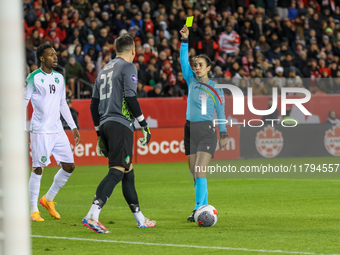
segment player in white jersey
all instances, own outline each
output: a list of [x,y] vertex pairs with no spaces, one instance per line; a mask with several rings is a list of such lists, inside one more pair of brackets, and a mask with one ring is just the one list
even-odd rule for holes
[[52,217],[59,219],[60,215],[55,209],[53,200],[60,189],[66,182],[75,168],[73,156],[70,143],[63,129],[59,114],[61,114],[73,132],[76,147],[80,141],[80,135],[75,124],[66,101],[65,83],[64,78],[61,74],[53,70],[58,64],[58,60],[56,52],[50,44],[42,44],[37,49],[37,58],[40,63],[40,68],[28,75],[26,80],[25,95],[25,111],[30,100],[33,107],[33,113],[30,126],[30,143],[32,151],[32,172],[29,181],[29,187],[31,210],[31,221],[44,221],[38,209],[38,199],[43,168],[50,164],[50,156],[53,155],[58,164],[62,166],[60,170],[55,175],[53,183],[48,191],[40,200],[41,205],[46,208]]

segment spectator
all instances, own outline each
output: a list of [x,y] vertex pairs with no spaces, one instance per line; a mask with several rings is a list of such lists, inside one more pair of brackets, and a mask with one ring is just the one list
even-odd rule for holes
[[115,29],[114,28],[115,34],[121,33],[119,32],[123,30],[129,31],[129,24],[125,21],[127,21],[127,17],[126,14],[122,13],[117,13],[116,18],[114,21],[113,25]]
[[41,27],[41,22],[38,18],[35,22],[35,24],[33,28],[34,29],[38,30],[38,31],[40,38],[44,38],[45,34],[45,30]]
[[157,59],[158,55],[158,50],[155,44],[155,39],[152,37],[148,38],[148,41],[147,41],[150,46],[150,50]]
[[277,3],[277,11],[281,20],[283,20],[287,18],[288,16],[288,9],[291,5],[291,0],[278,0]]
[[[82,77],[85,81],[93,85],[94,84],[97,77],[97,73],[96,73],[94,64],[90,63],[87,63],[85,71]],[[86,84],[82,84],[81,91],[80,91],[82,98],[91,98],[92,92],[92,87]]]
[[244,96],[247,96],[248,94],[248,81],[245,79],[240,79],[239,86],[239,87],[243,93]]
[[329,111],[328,118],[325,122],[325,123],[336,124],[340,123],[340,121],[337,117],[337,115],[335,111],[334,110],[330,110],[332,111]]
[[72,6],[74,7],[74,9],[78,10],[79,14],[82,19],[85,19],[86,16],[91,8],[91,7],[90,3],[86,1],[87,2],[80,0],[75,0]]
[[144,29],[145,33],[147,32],[151,32],[153,35],[154,31],[154,24],[152,20],[151,19],[151,15],[150,13],[146,13],[145,15],[144,22],[144,26],[143,31]]
[[150,85],[152,83],[157,84],[155,83],[159,82],[159,73],[158,71],[152,63],[149,63],[147,66],[146,73],[144,77],[146,82],[146,84]]
[[264,83],[264,82],[260,80],[262,79],[259,77],[255,77],[253,81],[250,86],[251,88],[252,86],[253,92],[252,90],[253,95],[267,95],[268,93],[267,89],[265,88]]
[[243,68],[245,71],[245,75],[248,76],[253,69],[254,71],[255,63],[252,50],[248,50],[250,51],[247,51],[246,55],[242,57],[242,62]]
[[252,26],[251,25],[251,20],[247,19],[244,22],[244,24],[241,29],[240,32],[241,41],[242,41],[246,38],[254,39],[255,37],[255,32]]
[[88,41],[85,45],[84,48],[84,53],[87,54],[91,48],[95,50],[96,54],[96,55],[100,53],[98,52],[101,52],[101,47],[95,42],[95,38],[94,35],[91,34],[87,37]]
[[100,31],[100,35],[101,36],[97,37],[97,41],[98,45],[102,48],[109,40],[110,39],[108,35],[108,32],[106,28],[101,28]]
[[270,46],[269,45],[266,41],[266,39],[265,35],[261,34],[263,35],[260,35],[258,42],[256,42],[255,47],[260,47],[262,53],[265,54],[270,50]]
[[317,82],[317,85],[318,89],[326,93],[334,93],[333,86],[333,80],[331,76],[330,78],[330,73],[331,73],[330,69],[326,68],[323,68],[322,72],[320,72],[321,74],[321,80],[320,78]]
[[208,32],[206,32],[204,36],[204,40],[198,42],[197,49],[197,53],[199,54],[203,54],[207,55],[210,59],[214,59],[215,56],[218,48],[218,44],[216,42],[211,39],[211,34]]
[[298,15],[298,10],[296,8],[296,3],[297,2],[293,1],[292,0],[290,8],[288,10],[288,17],[290,20],[294,20]]
[[69,58],[69,62],[65,65],[66,78],[67,84],[70,88],[74,96],[81,96],[76,94],[76,85],[77,79],[82,77],[84,72],[83,68],[80,63],[76,62],[75,56],[73,55],[72,54]]
[[159,24],[159,30],[157,30],[157,35],[161,34],[160,37],[161,38],[163,38],[163,36],[168,40],[170,40],[170,34],[167,29],[167,25],[165,21],[160,21]]
[[82,47],[79,43],[75,48],[74,53],[73,53],[75,57],[76,61],[77,62],[81,64],[82,66],[84,63],[84,52],[82,51]]
[[95,12],[92,10],[90,10],[88,14],[88,17],[85,18],[85,23],[87,27],[91,27],[91,22],[94,21],[96,22],[97,26],[101,27],[102,26],[102,22],[96,17],[95,16]]
[[275,78],[274,78],[278,85],[278,87],[282,88],[286,86],[286,79],[287,78],[283,77],[283,73],[284,69],[280,66],[281,67],[276,67],[275,71],[276,75]]
[[220,34],[218,41],[220,49],[224,51],[228,54],[234,54],[234,55],[239,51],[238,47],[240,44],[240,39],[238,34],[234,31],[233,32],[232,24],[230,23],[228,23],[226,27],[226,31]]
[[137,98],[144,98],[148,96],[146,91],[143,87],[145,86],[141,83],[143,82],[138,81],[137,88]]
[[225,71],[227,68],[229,64],[227,61],[227,53],[223,51],[220,51],[218,56],[216,57],[215,62],[216,66],[217,66],[221,67],[222,71]]
[[142,6],[142,11],[145,17],[146,14],[150,14],[151,10],[151,6],[149,2],[145,1]]
[[163,67],[162,65],[161,73],[163,73],[163,72],[167,74],[169,77],[173,72],[173,68],[171,66],[171,62],[168,60],[167,60],[163,62]]
[[[48,37],[53,40],[52,38],[58,38],[59,42],[62,42],[66,37],[66,33],[65,31],[60,29],[57,25],[57,23],[54,19],[46,30],[45,33],[45,37]],[[55,35],[51,36],[52,31],[56,32],[55,33]]]
[[259,13],[256,16],[254,24],[253,22],[254,32],[254,39],[257,41],[261,35],[265,34],[265,25],[263,21],[263,15]]
[[[67,104],[69,108],[73,119],[77,127],[78,130],[79,128],[78,115],[79,115],[78,111],[73,108],[72,105],[71,99],[67,99]],[[63,117],[61,115],[61,119],[60,117],[64,130],[70,130],[70,129],[67,123]]]
[[109,17],[109,16],[108,12],[104,11],[101,16],[102,18],[102,27],[104,28],[113,26],[112,25],[112,23]]
[[279,44],[276,44],[272,46],[272,50],[268,51],[268,60],[271,61],[272,61],[274,57],[276,57],[280,59],[282,55],[281,53],[281,49]]
[[176,83],[181,89],[184,93],[184,95],[188,95],[188,87],[186,81],[184,79],[182,72],[178,72],[177,75],[176,79]]
[[163,97],[163,95],[162,88],[163,88],[161,83],[157,83],[153,90],[150,90],[148,93],[148,97]]
[[151,51],[151,46],[147,43],[146,42],[143,46],[143,54],[145,58],[144,61],[145,64],[148,63],[152,55],[153,57],[154,55]]
[[35,52],[37,48],[42,42],[42,40],[37,29],[34,29],[31,35],[26,40],[26,46],[35,51],[32,52],[28,51],[26,52],[28,59],[29,57],[29,62],[34,62],[36,61],[35,56]]
[[97,22],[94,20],[92,20],[90,24],[89,33],[95,36],[95,38],[99,37],[100,33],[100,31],[98,27],[99,27]]
[[318,34],[321,38],[322,33],[321,22],[320,22],[318,13],[314,13],[311,20],[309,20],[309,24],[310,28],[315,30],[317,36]]
[[298,16],[301,17],[302,21],[303,19],[304,21],[307,14],[307,9],[304,5],[304,1],[302,0],[298,0],[298,6],[297,10],[298,12]]
[[223,72],[221,67],[219,66],[215,66],[213,70],[213,77],[216,78],[223,78]]
[[275,45],[279,45],[280,41],[278,37],[278,34],[275,32],[274,32],[270,34],[270,38],[266,38],[268,39],[266,40],[268,44],[272,47]]
[[142,33],[144,28],[143,25],[143,20],[141,18],[141,12],[137,12],[134,17],[134,18],[131,19],[130,27],[134,27],[136,29],[136,33],[138,37],[140,34],[140,30]]
[[165,6],[163,4],[159,4],[158,8],[159,9],[155,11],[153,17],[157,19],[160,15],[163,15],[165,19],[168,19],[168,16],[167,15]]
[[265,82],[264,84],[267,91],[269,95],[272,95],[273,93],[273,88],[277,88],[277,91],[278,95],[281,94],[281,88],[279,87],[277,79],[276,80],[270,72],[268,73],[267,74],[267,79],[266,77]]
[[65,67],[65,66],[67,63],[69,59],[69,55],[67,50],[65,48],[58,56],[58,64],[63,67]]
[[168,85],[164,87],[164,97],[180,97],[185,94],[184,93],[180,87],[180,86],[177,85],[176,80],[176,76],[172,74],[169,77],[169,81]]
[[[134,62],[134,63],[136,67],[139,80],[142,80],[140,81],[144,84],[147,84],[147,83],[146,78],[146,71],[140,68],[140,66],[139,62]],[[152,84],[148,84],[149,85],[150,85]]]
[[243,80],[247,80],[246,75],[245,77],[245,72],[244,68],[241,67],[232,79],[232,84],[236,86],[240,86],[240,81]]

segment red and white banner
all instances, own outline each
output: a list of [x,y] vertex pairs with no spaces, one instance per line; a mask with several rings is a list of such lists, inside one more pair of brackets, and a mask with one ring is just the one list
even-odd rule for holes
[[138,140],[142,137],[142,132],[139,130],[135,131],[135,136],[134,143],[135,147],[134,153],[136,157],[136,163],[148,163],[171,162],[181,162],[186,161],[186,158],[184,148],[184,126],[180,128],[160,128],[150,129],[151,135],[151,140],[147,146],[142,146]]
[[[134,148],[132,160],[133,163],[149,163],[172,162],[185,162],[186,158],[184,148],[184,126],[179,128],[158,128],[150,129],[152,135],[151,140],[147,146],[142,146],[138,140],[143,137],[140,130],[134,131]],[[72,145],[72,149],[76,166],[91,165],[107,165],[109,161],[105,158],[96,156],[97,135],[95,131],[84,131],[80,130],[81,142],[75,149],[74,146],[74,139],[71,131],[65,131]],[[218,149],[215,153],[215,159],[217,160],[236,159],[240,157],[239,132],[239,127],[235,126],[231,128],[228,128],[229,142],[225,149],[222,151]],[[52,156],[51,162],[52,162],[50,166],[58,166]],[[30,163],[32,160],[30,157]]]

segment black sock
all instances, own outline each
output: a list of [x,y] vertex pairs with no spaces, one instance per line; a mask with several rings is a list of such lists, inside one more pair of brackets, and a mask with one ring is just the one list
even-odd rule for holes
[[132,169],[131,171],[125,174],[124,175],[122,182],[122,189],[124,197],[129,206],[132,205],[139,205],[137,193],[135,188],[134,177],[134,170]]
[[109,168],[109,172],[101,182],[98,187],[96,193],[95,199],[93,203],[97,204],[101,207],[103,207],[106,202],[111,195],[116,185],[122,180],[124,176],[123,172],[114,168]]

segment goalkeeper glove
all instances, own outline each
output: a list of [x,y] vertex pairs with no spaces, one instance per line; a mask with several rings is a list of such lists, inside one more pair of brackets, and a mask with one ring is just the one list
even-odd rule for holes
[[149,142],[151,138],[151,133],[147,124],[145,126],[141,126],[141,129],[143,136],[144,137],[139,139],[139,140],[142,146],[146,146]]
[[108,153],[106,149],[100,136],[98,136],[98,140],[96,148],[97,156],[100,156],[108,158]]

